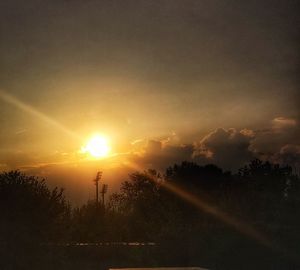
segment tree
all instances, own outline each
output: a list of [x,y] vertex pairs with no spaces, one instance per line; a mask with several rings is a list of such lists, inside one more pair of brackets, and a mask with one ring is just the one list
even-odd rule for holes
[[230,184],[230,182],[232,179],[230,172],[223,172],[223,170],[215,165],[211,164],[201,166],[195,163],[191,162],[182,162],[180,165],[176,164],[174,166],[167,168],[165,176],[166,180],[180,185],[190,189],[207,192],[222,189]]
[[92,242],[101,241],[105,240],[106,235],[105,231],[106,219],[105,221],[104,208],[100,204],[93,201],[89,201],[81,207],[78,207],[73,210],[72,221],[72,240],[83,242]]
[[[240,182],[243,182],[244,188],[244,198],[248,200],[244,201],[244,205],[248,205],[250,215],[252,216],[252,219],[275,232],[282,229],[287,226],[291,226],[291,224],[297,222],[299,218],[297,209],[299,208],[299,177],[293,173],[291,166],[284,166],[277,164],[273,164],[268,161],[264,162],[258,159],[255,159],[246,166],[240,169],[238,176]],[[293,219],[293,222],[286,222]]]
[[109,210],[116,212],[120,215],[120,219],[123,221],[119,228],[127,235],[128,240],[142,240],[140,241],[152,240],[156,238],[160,228],[162,213],[163,212],[160,194],[160,186],[156,179],[159,175],[154,171],[148,171],[143,173],[137,172],[129,175],[129,180],[123,182],[119,193],[114,194],[110,197]]
[[41,180],[33,176],[28,176],[18,171],[5,172],[0,174],[0,236],[2,243],[18,245],[39,243],[53,241],[61,241],[66,232],[67,221],[70,213],[70,209],[63,193],[62,189],[55,188],[51,190],[46,186],[45,180]]

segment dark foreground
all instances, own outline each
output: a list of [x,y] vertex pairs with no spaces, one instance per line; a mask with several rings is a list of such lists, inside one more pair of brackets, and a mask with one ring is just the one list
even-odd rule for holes
[[[0,174],[0,270],[36,269],[89,270],[105,270],[111,268],[142,267],[180,267],[196,266],[211,269],[260,269],[285,270],[300,269],[299,259],[300,249],[300,177],[294,174],[291,167],[255,160],[234,175],[213,165],[202,166],[192,163],[184,162],[167,169],[164,179],[155,171],[133,173],[122,185],[119,193],[113,194],[106,205],[91,201],[80,207],[73,207],[69,205],[62,190],[56,188],[52,190],[48,188],[45,182],[33,176],[28,176],[16,171]],[[153,241],[158,245],[116,245],[112,242]],[[99,243],[88,245],[70,245],[58,243],[77,243],[79,242]],[[99,245],[103,240],[109,244]]]
[[179,245],[174,243],[166,245],[132,245],[128,246],[116,245],[112,246],[100,245],[47,246],[36,248],[15,249],[5,253],[5,257],[1,256],[1,262],[0,269],[6,270],[24,269],[87,270],[105,270],[111,268],[140,267],[193,267],[197,266],[210,269],[270,269],[274,270],[291,269],[300,269],[299,261],[290,254],[275,251],[268,248],[260,247],[252,243],[236,242],[224,247],[221,240],[218,247],[212,245],[208,242],[205,248],[198,249],[189,245]]

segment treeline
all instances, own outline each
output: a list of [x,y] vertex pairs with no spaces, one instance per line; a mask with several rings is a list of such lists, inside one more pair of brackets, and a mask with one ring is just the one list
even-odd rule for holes
[[300,225],[300,216],[298,215],[300,203],[300,181],[298,176],[294,174],[291,167],[254,160],[235,174],[221,169],[214,165],[201,166],[194,163],[187,162],[169,167],[163,176],[153,170],[138,172],[129,175],[129,179],[121,184],[121,191],[110,196],[105,212],[101,206],[97,207],[92,201],[73,211],[74,224],[73,239],[77,241],[155,241],[160,242],[168,240],[177,241],[191,241],[191,239],[202,238],[204,233],[216,228],[229,228],[235,230],[221,215],[229,216],[240,222],[241,226],[246,223],[250,226],[267,234],[276,234],[284,230],[290,233]]
[[28,176],[18,171],[0,173],[0,235],[1,255],[13,259],[17,256],[21,257],[31,249],[33,255],[43,246],[80,242],[154,242],[162,246],[168,247],[170,253],[176,256],[180,253],[185,262],[191,264],[220,256],[224,258],[241,249],[246,253],[254,252],[246,249],[253,246],[271,249],[285,257],[293,257],[300,249],[300,180],[290,166],[282,166],[259,160],[254,160],[235,174],[225,171],[214,165],[201,166],[195,163],[185,162],[168,168],[162,175],[154,170],[132,173],[122,184],[119,192],[111,195],[105,206],[91,201],[80,207],[74,208],[68,203],[63,191],[57,188],[50,190],[43,181],[33,176]]

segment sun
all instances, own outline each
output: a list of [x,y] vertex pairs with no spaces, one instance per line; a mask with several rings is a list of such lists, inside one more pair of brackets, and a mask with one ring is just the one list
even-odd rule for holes
[[81,150],[82,153],[87,153],[91,156],[95,158],[102,158],[107,157],[110,151],[110,148],[108,140],[105,136],[99,135],[95,135],[89,139],[85,146],[82,147]]

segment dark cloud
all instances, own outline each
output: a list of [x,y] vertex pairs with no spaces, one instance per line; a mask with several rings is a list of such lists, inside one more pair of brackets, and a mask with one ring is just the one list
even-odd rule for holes
[[133,154],[129,158],[131,159],[140,166],[144,168],[153,168],[159,170],[163,170],[169,166],[176,163],[180,163],[185,160],[192,160],[192,155],[195,147],[191,144],[183,145],[172,145],[169,141],[169,139],[163,139],[161,140],[149,140],[145,146],[140,153]]
[[296,119],[281,117],[277,117],[272,120],[268,128],[261,130],[242,129],[238,130],[234,128],[224,129],[226,128],[219,128],[205,135],[199,142],[182,145],[178,143],[179,139],[176,139],[177,144],[174,144],[174,140],[169,138],[158,140],[149,140],[143,149],[142,154],[134,155],[133,160],[142,166],[147,168],[152,167],[158,169],[163,169],[170,165],[184,161],[184,160],[197,162],[203,164],[213,163],[225,169],[229,169],[234,171],[248,163],[252,159],[257,158],[283,164],[287,164],[298,167],[300,163],[299,126]]
[[280,117],[272,119],[270,128],[263,130],[259,130],[255,132],[255,136],[251,143],[251,151],[252,151],[258,154],[268,156],[272,156],[280,152],[282,147],[286,145],[295,145],[299,144],[300,132],[300,128],[297,120],[292,118]]
[[145,149],[146,153],[149,155],[160,155],[161,153],[162,147],[162,143],[161,141],[149,140]]
[[274,161],[282,164],[290,165],[295,168],[300,169],[300,145],[291,145],[289,144],[284,146],[280,149],[279,153],[276,154],[273,159]]
[[244,129],[239,131],[233,128],[227,129],[219,128],[205,136],[196,146],[194,154],[194,158],[200,162],[204,163],[209,161],[227,169],[237,169],[254,158],[264,159],[283,164],[287,164],[298,167],[300,160],[299,151],[300,147],[299,143],[300,133],[299,125],[297,119],[282,117],[272,119],[270,127],[264,130],[259,130],[255,131],[250,129]]
[[154,168],[159,170],[163,170],[167,167],[176,163],[180,163],[183,161],[190,161],[202,163],[204,164],[213,163],[227,169],[235,169],[243,165],[253,158],[253,153],[248,149],[254,136],[253,131],[244,129],[245,130],[238,131],[232,128],[227,130],[220,128],[203,137],[203,138],[199,143],[181,144],[174,144],[174,139],[149,140],[144,148],[139,152],[130,157],[134,162],[145,168]]
[[227,129],[219,128],[205,136],[196,146],[193,157],[200,162],[210,162],[227,169],[236,169],[240,167],[253,158],[253,153],[249,149],[253,135],[250,130],[244,130],[238,131],[233,128]]

